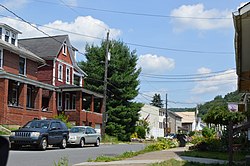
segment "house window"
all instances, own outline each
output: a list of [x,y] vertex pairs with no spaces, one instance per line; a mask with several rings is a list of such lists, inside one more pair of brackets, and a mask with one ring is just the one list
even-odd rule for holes
[[76,95],[72,95],[72,109],[76,109]]
[[11,44],[15,45],[16,39],[16,34],[12,33],[11,42]]
[[61,111],[62,109],[62,93],[58,93],[58,101],[57,99],[58,110]]
[[59,81],[63,81],[63,67],[60,63],[58,66],[58,79]]
[[29,85],[27,87],[27,97],[26,106],[29,108],[34,108],[34,96],[33,98],[34,91],[34,87]]
[[3,50],[4,49],[0,48],[0,68],[3,68]]
[[26,59],[22,57],[19,57],[19,74],[26,75]]
[[70,109],[70,96],[67,92],[65,95],[65,109]]
[[11,31],[6,30],[5,35],[5,41],[8,42],[9,42],[10,32]]
[[159,128],[163,129],[161,128],[163,128],[163,123],[161,122],[159,122]]
[[19,84],[21,83],[13,81],[10,80],[9,83],[8,98],[8,104],[12,106],[18,106],[19,104]]
[[70,68],[67,67],[66,70],[66,83],[70,84]]
[[0,39],[2,39],[2,28],[0,26]]
[[62,51],[65,56],[67,53],[67,47],[66,40],[63,44],[63,48]]

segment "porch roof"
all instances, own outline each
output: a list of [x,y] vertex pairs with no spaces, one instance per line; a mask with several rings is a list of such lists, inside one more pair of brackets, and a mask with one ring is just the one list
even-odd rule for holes
[[58,86],[56,89],[58,90],[56,91],[67,92],[80,91],[87,94],[92,95],[99,98],[103,98],[103,95],[95,92],[91,91],[79,86],[66,84],[64,85]]
[[0,70],[0,78],[9,79],[14,80],[19,82],[28,84],[33,85],[37,87],[39,87],[45,89],[54,91],[55,89],[56,88],[52,85],[41,82],[34,80],[28,78],[20,75],[16,75],[11,73],[6,72],[2,70]]

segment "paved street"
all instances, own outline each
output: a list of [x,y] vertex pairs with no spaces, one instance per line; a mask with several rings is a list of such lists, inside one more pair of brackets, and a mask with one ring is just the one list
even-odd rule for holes
[[62,157],[67,157],[69,160],[69,165],[71,165],[79,163],[86,161],[90,158],[94,158],[101,155],[107,155],[111,156],[115,155],[120,154],[126,151],[135,151],[140,150],[144,148],[144,144],[121,144],[117,145],[102,145],[99,147],[91,147],[91,146],[83,148],[67,148],[63,150],[62,149],[54,148],[49,149],[46,151],[42,151],[27,149],[20,150],[14,151],[10,151],[10,154],[7,166],[53,166],[54,162],[58,162],[58,160]]

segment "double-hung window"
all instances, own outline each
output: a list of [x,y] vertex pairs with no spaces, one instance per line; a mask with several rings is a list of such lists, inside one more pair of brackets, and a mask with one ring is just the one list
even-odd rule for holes
[[59,92],[58,94],[57,101],[58,110],[61,111],[62,111],[62,93]]
[[72,109],[76,109],[76,95],[72,95]]
[[19,57],[19,74],[26,75],[26,59],[22,57]]
[[16,34],[14,33],[12,33],[11,40],[11,44],[15,45],[16,39]]
[[62,53],[65,55],[67,55],[67,47],[66,40],[63,44]]
[[58,79],[59,81],[63,81],[63,66],[64,65],[60,64],[58,66]]
[[70,109],[70,94],[66,93],[65,96],[65,107],[66,111],[68,109]]
[[69,84],[70,84],[70,77],[71,79],[70,74],[70,68],[68,67],[66,67],[66,83]]
[[10,31],[8,30],[6,30],[5,33],[5,41],[8,42],[9,42],[10,35]]

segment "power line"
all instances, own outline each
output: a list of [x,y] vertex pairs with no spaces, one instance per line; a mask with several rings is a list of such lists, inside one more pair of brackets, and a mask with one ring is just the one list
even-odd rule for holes
[[[112,10],[96,8],[86,7],[82,6],[66,5],[69,6],[72,8],[79,8],[89,10],[109,13],[122,14],[129,15],[140,16],[149,17],[164,18],[181,19],[187,19],[204,20],[224,20],[222,19],[228,20],[233,18],[229,17],[201,17],[183,16],[165,15],[156,14],[142,13],[132,12],[122,11]],[[47,3],[50,4],[59,5],[56,3],[46,1],[38,0],[37,0],[33,2]]]
[[[66,6],[67,7],[78,15],[81,15],[81,13],[80,13],[73,8],[73,7],[67,4],[62,0],[58,0],[63,3],[65,7]],[[107,31],[109,30],[105,27],[100,25],[95,22],[94,22],[96,25],[102,28],[106,31]]]
[[172,75],[158,74],[142,73],[140,74],[151,76],[157,76],[172,77],[180,77],[184,76],[182,77],[188,76],[186,77],[191,76],[206,76],[208,75],[221,73],[223,74],[224,72],[231,73],[236,72],[234,71],[229,71],[231,70],[235,70],[235,68],[231,68],[233,69],[228,69],[217,71],[206,73],[190,74],[178,74]]
[[[218,55],[219,54],[226,55],[230,54],[231,55],[235,53],[231,52],[222,52],[200,51],[196,50],[180,49],[172,48],[162,47],[146,45],[133,43],[128,42],[124,42],[125,44],[135,46],[147,48],[162,50],[177,52],[183,52],[199,54],[214,54]],[[38,24],[36,24],[36,25],[50,29],[56,30],[64,32],[71,34],[87,37],[96,39],[103,40],[103,38],[98,37],[84,34],[68,31],[56,28],[46,26]],[[0,16],[5,17],[9,19],[13,19],[15,18],[10,18],[6,16],[2,15],[0,15]],[[14,20],[23,21],[22,19],[20,20],[16,19]],[[81,53],[78,51],[80,54],[85,55],[84,53]],[[36,28],[37,30],[37,27]]]
[[[15,13],[9,9],[5,6],[1,4],[0,5],[1,7],[5,9],[5,10],[9,12],[15,16],[23,22],[29,25],[34,28],[38,31],[42,33],[52,39],[61,44],[63,44],[63,43],[52,36],[51,36],[47,33],[43,31],[37,27],[33,25],[28,21],[27,21],[21,17],[19,16]],[[83,55],[84,55],[86,54],[79,52],[81,51],[76,51],[79,53]],[[73,50],[72,46],[68,47]]]

